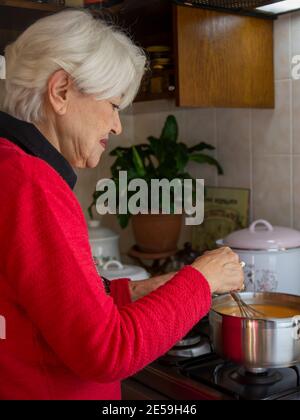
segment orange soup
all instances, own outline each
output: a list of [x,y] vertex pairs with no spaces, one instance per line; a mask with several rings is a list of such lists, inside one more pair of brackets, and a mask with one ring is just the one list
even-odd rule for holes
[[[263,304],[252,304],[251,307],[265,315],[261,318],[288,318],[296,316],[300,316],[300,308],[298,309],[290,307],[277,305]],[[227,306],[217,310],[222,314],[240,317],[241,315],[240,311],[238,306]]]

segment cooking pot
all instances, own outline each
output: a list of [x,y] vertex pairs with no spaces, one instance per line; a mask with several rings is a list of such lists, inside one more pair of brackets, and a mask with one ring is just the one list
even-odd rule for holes
[[251,224],[249,228],[237,231],[232,233],[225,238],[217,241],[218,246],[229,246],[239,255],[241,260],[245,262],[245,290],[251,292],[279,292],[300,295],[300,232],[289,228],[273,226],[266,220],[257,220]]
[[209,315],[209,319],[211,328],[211,337],[214,351],[226,360],[230,360],[245,367],[249,371],[258,372],[262,369],[273,368],[280,368],[292,366],[300,362],[300,297],[293,295],[274,293],[255,293],[247,292],[241,294],[242,299],[248,304],[278,305],[295,309],[295,313],[299,308],[299,316],[287,318],[247,319],[222,313],[223,309],[231,306],[236,306],[236,304],[230,295],[219,296],[213,299],[212,309]]
[[146,279],[150,277],[149,273],[141,267],[132,265],[128,265],[122,264],[120,261],[112,260],[105,263],[103,267],[99,267],[98,271],[100,275],[108,279],[109,280],[113,280],[123,278],[128,278],[133,281],[137,281]]
[[92,252],[93,257],[97,258],[101,265],[110,260],[120,260],[119,243],[119,235],[107,228],[101,227],[99,220],[93,220],[88,222],[88,226],[89,240]]

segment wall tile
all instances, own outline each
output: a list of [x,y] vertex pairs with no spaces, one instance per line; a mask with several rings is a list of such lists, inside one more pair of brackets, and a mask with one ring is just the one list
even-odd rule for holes
[[291,18],[290,14],[280,16],[276,22],[275,20],[274,29],[274,52],[275,74],[275,79],[286,79],[290,77],[290,61],[291,55],[290,36],[290,32]]
[[[191,162],[187,165],[187,169],[191,176],[197,179],[204,179],[205,185],[208,186],[217,186],[217,179],[218,177],[216,168],[210,165],[206,164],[200,164],[200,165],[195,162]],[[204,151],[206,152],[205,153],[209,155],[213,155],[213,153]]]
[[215,131],[215,110],[211,109],[203,109],[197,108],[195,109],[186,109],[183,111],[185,115],[185,123],[181,129],[182,134],[180,140],[191,146],[200,142],[205,142],[216,146]]
[[300,154],[300,80],[293,80],[292,83],[292,93],[293,111],[292,109],[293,115],[293,121],[292,125],[293,135],[293,153],[298,154]]
[[293,206],[294,224],[294,228],[300,230],[300,155],[298,155],[293,157]]
[[146,141],[147,137],[151,135],[157,137],[160,135],[162,127],[162,123],[161,119],[157,113],[153,113],[149,114],[141,114],[135,117],[134,121],[134,125],[135,143],[140,143]]
[[[215,109],[202,109],[185,109],[185,122],[180,140],[187,144],[188,146],[192,146],[200,142],[204,142],[216,147]],[[200,165],[195,162],[189,162],[187,169],[191,175],[196,178],[205,180],[205,185],[215,186],[217,181],[217,172],[215,168],[209,165],[205,164]],[[216,157],[218,151],[209,151],[205,150],[203,153]]]
[[265,157],[256,158],[253,163],[253,187],[254,209],[254,219],[264,218],[274,224],[285,226],[291,226],[291,206],[292,202],[291,195],[291,156],[263,156]]
[[300,54],[300,12],[295,12],[291,14],[291,54],[292,56]]
[[224,175],[218,177],[218,186],[235,187],[249,188],[251,183],[250,170],[250,161],[251,157],[250,142],[250,110],[238,109],[221,109],[217,111],[217,154],[219,162],[222,164],[224,171]]
[[163,112],[177,112],[175,111],[180,109],[176,107],[175,102],[174,100],[159,100],[155,101],[141,102],[136,102],[131,105],[133,106],[128,107],[127,112],[135,115],[140,114],[145,114]]
[[280,81],[275,83],[276,91],[276,108],[271,110],[263,110],[255,109],[252,113],[252,130],[253,152],[255,156],[260,156],[266,154],[289,154],[291,151],[291,140],[290,135],[291,131],[291,81]]

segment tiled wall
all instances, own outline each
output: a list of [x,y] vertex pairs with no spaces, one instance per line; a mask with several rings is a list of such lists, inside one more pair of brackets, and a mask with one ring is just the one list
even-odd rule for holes
[[[195,177],[204,177],[207,185],[213,185],[252,188],[251,218],[265,218],[276,224],[294,227],[300,229],[300,81],[291,80],[291,59],[293,55],[300,54],[300,13],[281,16],[275,23],[276,110],[226,109],[175,109],[172,103],[165,102],[137,104],[123,116],[124,132],[121,137],[113,139],[110,147],[120,144],[141,143],[149,135],[158,135],[168,113],[174,113],[178,120],[180,131],[180,140],[192,144],[201,140],[216,145],[215,155],[224,167],[225,175],[218,177],[214,168],[193,164],[190,169]],[[93,189],[92,183],[100,176],[109,174],[109,159],[105,156],[96,171],[80,175],[77,191],[82,204],[86,208],[86,194]],[[121,236],[121,251],[126,252],[133,241],[130,229],[126,229]],[[103,223],[120,231],[113,217],[104,216]],[[190,228],[183,228],[181,242],[190,239]]]

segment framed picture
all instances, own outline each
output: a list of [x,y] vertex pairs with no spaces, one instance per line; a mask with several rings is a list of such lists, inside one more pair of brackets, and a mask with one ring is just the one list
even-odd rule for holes
[[197,226],[193,226],[192,235],[192,242],[193,248],[201,252],[214,249],[216,248],[216,240],[223,238],[233,231],[245,228],[249,226],[250,189],[246,189],[222,187],[206,187],[205,194],[205,205],[204,220],[202,224]]

